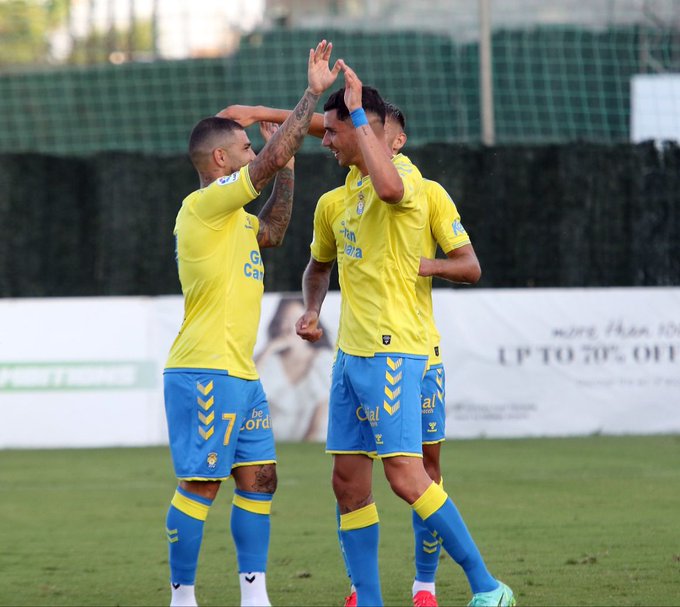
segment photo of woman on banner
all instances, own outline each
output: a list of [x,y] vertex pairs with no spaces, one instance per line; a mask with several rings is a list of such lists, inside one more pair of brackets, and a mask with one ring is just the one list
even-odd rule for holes
[[332,345],[326,334],[317,342],[311,343],[300,339],[295,333],[295,322],[304,310],[302,297],[285,295],[280,298],[267,329],[267,342],[254,359],[269,402],[275,436],[278,441],[324,441],[326,436],[328,400],[333,353]]

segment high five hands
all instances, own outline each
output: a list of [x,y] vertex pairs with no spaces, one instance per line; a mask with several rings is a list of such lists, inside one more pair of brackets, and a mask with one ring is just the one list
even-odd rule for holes
[[316,95],[320,95],[334,83],[344,63],[342,60],[337,60],[332,69],[329,69],[329,62],[332,50],[332,43],[322,40],[315,49],[310,49],[309,53],[308,70],[308,86],[310,91]]

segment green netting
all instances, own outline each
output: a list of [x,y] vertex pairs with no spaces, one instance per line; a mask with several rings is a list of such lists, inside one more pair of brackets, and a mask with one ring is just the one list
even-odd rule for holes
[[[360,32],[319,30],[275,30],[245,37],[237,54],[225,58],[63,68],[0,75],[0,152],[35,151],[58,154],[80,154],[106,150],[170,153],[183,152],[193,123],[231,103],[261,104],[292,108],[305,87],[307,51],[318,39],[332,39],[337,54],[354,67],[364,82],[377,87],[406,111],[411,146],[437,142],[476,143],[481,137],[479,102],[479,48],[477,42],[458,44],[451,37],[423,32]],[[492,35],[496,140],[499,144],[556,143],[577,140],[612,143],[630,140],[630,77],[648,70],[652,58],[656,71],[673,70],[680,50],[680,36],[670,27],[625,26],[596,31],[571,27],[543,27],[526,30],[499,30]],[[305,151],[319,150],[318,142],[305,143]],[[252,138],[258,146],[260,138],[253,128]]]

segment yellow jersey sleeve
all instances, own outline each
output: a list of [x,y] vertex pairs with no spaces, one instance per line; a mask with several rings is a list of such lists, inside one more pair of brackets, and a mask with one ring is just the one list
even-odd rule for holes
[[429,208],[429,219],[431,235],[445,253],[471,243],[469,236],[462,223],[458,209],[446,190],[437,182],[425,180],[425,184]]
[[344,210],[344,188],[338,188],[322,195],[317,204],[314,214],[314,221],[313,238],[310,248],[312,257],[317,261],[325,263],[337,259],[342,252],[342,237],[338,232],[341,228],[340,224]]
[[191,202],[193,206],[193,211],[198,219],[207,226],[214,229],[222,229],[229,214],[243,207],[259,195],[253,186],[249,176],[248,165],[230,175],[219,178],[206,187],[197,191],[195,196]]

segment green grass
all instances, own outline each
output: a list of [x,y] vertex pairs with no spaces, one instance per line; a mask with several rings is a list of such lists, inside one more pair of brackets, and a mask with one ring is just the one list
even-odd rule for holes
[[[443,449],[445,487],[458,505],[493,574],[512,586],[521,605],[680,605],[680,436],[652,437],[597,437],[564,439],[449,441]],[[165,605],[169,603],[167,556],[163,519],[175,486],[167,448],[36,451],[0,451],[0,605]],[[268,584],[274,605],[340,605],[348,587],[337,544],[333,496],[330,487],[331,461],[318,444],[279,444],[279,489],[274,503]],[[381,519],[381,573],[385,602],[389,605],[409,605],[413,568],[410,508],[391,494],[376,464],[375,493]],[[227,519],[232,486],[228,481],[208,517],[198,576],[197,597],[202,605],[238,605],[238,583]],[[441,562],[437,583],[441,605],[465,605],[470,598],[466,580],[459,569],[448,557]]]

